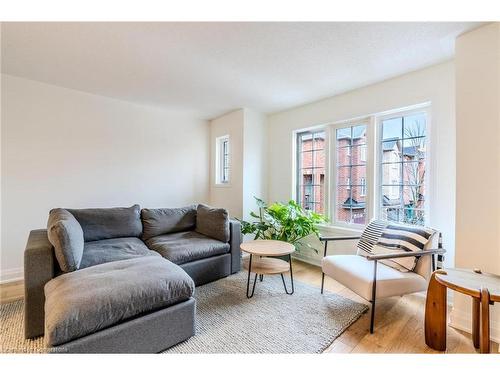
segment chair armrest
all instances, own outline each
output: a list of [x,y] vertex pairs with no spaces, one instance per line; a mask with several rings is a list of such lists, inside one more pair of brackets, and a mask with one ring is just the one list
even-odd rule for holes
[[360,236],[320,236],[319,239],[321,241],[329,241],[352,240],[359,239],[362,237]]
[[381,260],[399,258],[419,256],[432,255],[436,254],[441,255],[447,252],[446,251],[445,249],[429,249],[431,250],[417,251],[413,252],[397,253],[390,254],[368,255],[365,257],[369,260]]

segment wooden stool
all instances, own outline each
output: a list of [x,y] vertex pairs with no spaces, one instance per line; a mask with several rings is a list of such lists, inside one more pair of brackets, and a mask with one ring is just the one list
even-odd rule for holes
[[433,349],[442,351],[446,350],[447,301],[447,288],[468,295],[472,297],[472,336],[474,347],[479,348],[481,353],[490,353],[490,334],[489,305],[500,301],[500,276],[492,274],[483,273],[479,270],[446,269],[436,271],[432,274],[427,293],[425,316],[425,340],[427,345]]

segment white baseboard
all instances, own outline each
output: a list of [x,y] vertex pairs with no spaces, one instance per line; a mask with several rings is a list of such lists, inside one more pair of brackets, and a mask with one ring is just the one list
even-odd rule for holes
[[[457,309],[453,308],[450,314],[449,321],[449,325],[454,328],[464,331],[468,333],[472,333],[472,317],[470,313],[466,313]],[[490,320],[490,339],[495,342],[500,343],[500,322],[496,321]]]
[[1,284],[22,280],[23,278],[23,269],[22,267],[20,268],[13,268],[0,271],[0,284]]

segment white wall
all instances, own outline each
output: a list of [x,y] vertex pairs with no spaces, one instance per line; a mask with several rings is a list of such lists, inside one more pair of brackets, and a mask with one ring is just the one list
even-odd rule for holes
[[[447,264],[452,266],[455,243],[455,103],[454,66],[453,62],[448,62],[353,91],[272,115],[268,117],[269,134],[268,165],[268,196],[270,201],[284,201],[292,198],[293,184],[293,131],[317,125],[325,124],[373,114],[427,102],[432,102],[431,144],[430,205],[431,214],[429,225],[443,231],[444,245],[448,249]],[[334,245],[332,253],[349,250],[353,251],[355,242],[349,244]],[[302,257],[314,263],[318,263],[320,256],[304,251]]]
[[[210,204],[215,207],[222,207],[227,209],[230,217],[236,217],[241,218],[243,210],[243,143],[244,109],[238,109],[210,121],[210,153],[211,157],[210,168]],[[225,184],[216,184],[216,138],[229,134],[229,160],[230,168],[229,183]]]
[[54,86],[2,74],[1,101],[2,211],[1,268],[3,280],[22,276],[23,253],[29,229],[45,227],[49,209],[56,207],[96,207],[127,206],[137,203],[144,207],[172,207],[208,200],[208,192],[209,128],[207,122],[183,115]]
[[[457,156],[456,237],[456,267],[469,269],[478,268],[485,272],[500,274],[500,94],[500,23],[493,23],[459,36],[456,46]],[[451,325],[470,332],[471,322],[471,300],[458,293],[454,297],[454,304],[451,316]],[[491,332],[496,341],[500,341],[500,306],[493,306],[491,316]]]
[[251,218],[249,214],[250,211],[257,211],[254,196],[266,200],[267,198],[267,136],[267,127],[266,116],[249,108],[244,110],[245,119],[244,123],[243,148],[244,159],[243,178],[243,218],[247,220]]
[[[231,112],[210,121],[211,132],[210,141],[211,145],[210,204],[213,206],[226,208],[231,217],[250,219],[248,213],[256,208],[254,196],[266,199],[266,159],[267,155],[266,138],[266,116],[256,111],[247,108],[243,108]],[[228,184],[216,184],[216,138],[229,134],[230,150],[230,180]]]

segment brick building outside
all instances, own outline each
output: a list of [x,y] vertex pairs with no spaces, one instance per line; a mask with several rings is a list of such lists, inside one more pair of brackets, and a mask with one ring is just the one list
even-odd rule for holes
[[[388,220],[418,224],[423,224],[425,161],[425,136],[414,139],[403,140],[399,139],[386,139],[382,144],[382,217]],[[367,213],[366,206],[367,184],[366,170],[367,152],[366,125],[337,129],[336,138],[337,162],[336,221],[361,224],[367,224]],[[300,204],[305,208],[328,216],[325,207],[325,131],[318,132],[308,132],[299,136],[299,173],[298,187],[300,194]]]

